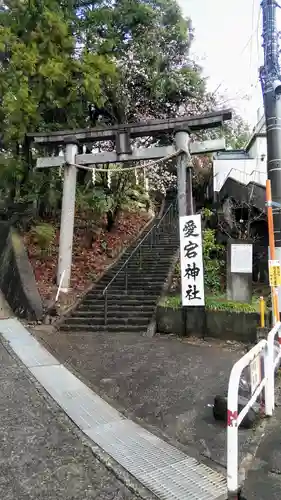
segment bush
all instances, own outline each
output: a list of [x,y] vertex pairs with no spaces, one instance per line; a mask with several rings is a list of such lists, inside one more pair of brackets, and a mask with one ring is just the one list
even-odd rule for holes
[[206,309],[213,311],[224,311],[237,312],[237,313],[241,312],[248,313],[257,312],[257,307],[255,303],[250,304],[227,300],[226,298],[222,297],[223,298],[217,297],[206,297]]
[[[247,313],[257,312],[257,303],[253,302],[252,304],[229,301],[224,297],[215,296],[211,297],[206,296],[205,301],[205,306],[207,310],[216,311],[242,312]],[[179,309],[182,307],[181,296],[179,295],[175,295],[173,296],[165,297],[161,300],[159,304],[160,306],[175,309]]]
[[204,279],[205,287],[209,292],[216,293],[220,292],[222,287],[222,279],[224,272],[225,268],[225,264],[224,255],[225,250],[223,246],[216,243],[215,235],[215,231],[210,229],[205,229],[203,232],[203,251],[204,273]]
[[34,241],[39,247],[42,253],[43,252],[47,252],[51,249],[50,248],[54,241],[56,232],[55,228],[50,224],[46,223],[42,223],[37,225],[31,229],[31,233]]

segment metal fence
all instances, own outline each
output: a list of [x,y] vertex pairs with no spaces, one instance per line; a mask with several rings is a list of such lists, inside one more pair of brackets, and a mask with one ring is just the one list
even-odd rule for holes
[[[274,348],[276,334],[280,340],[281,330],[281,323],[277,323],[268,335],[267,339],[263,339],[241,358],[236,362],[231,371],[228,388],[227,413],[227,478],[228,498],[238,499],[239,489],[240,486],[238,476],[239,469],[238,450],[238,433],[239,427],[250,410],[264,391],[264,410],[266,416],[272,416],[274,405],[275,373],[276,369],[281,358],[281,349],[279,348],[276,356],[274,356]],[[250,376],[251,394],[248,402],[238,414],[239,385],[242,373],[248,367]]]

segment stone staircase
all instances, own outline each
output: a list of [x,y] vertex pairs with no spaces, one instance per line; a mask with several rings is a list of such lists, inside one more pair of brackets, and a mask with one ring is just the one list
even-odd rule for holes
[[155,310],[158,299],[161,294],[173,258],[179,246],[178,221],[174,203],[165,208],[163,218],[156,220],[146,230],[132,248],[128,249],[121,258],[101,279],[96,285],[84,298],[77,308],[68,315],[60,326],[60,331],[71,332],[126,332],[130,333],[137,332],[141,334],[145,333]]

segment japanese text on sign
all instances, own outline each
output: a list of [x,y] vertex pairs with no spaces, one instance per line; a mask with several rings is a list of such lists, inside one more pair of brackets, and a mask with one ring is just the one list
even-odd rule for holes
[[253,244],[231,244],[231,273],[239,273],[251,274],[253,265]]
[[181,273],[182,295],[182,304],[185,306],[201,306],[205,304],[204,291],[204,276],[202,250],[201,215],[193,215],[191,216],[184,216],[180,217],[180,235],[181,257]]
[[261,381],[261,361],[260,356],[258,356],[251,362],[250,367],[251,389],[251,393],[253,394],[259,385]]
[[270,286],[273,287],[277,287],[281,285],[281,273],[280,262],[277,260],[269,260],[269,276]]

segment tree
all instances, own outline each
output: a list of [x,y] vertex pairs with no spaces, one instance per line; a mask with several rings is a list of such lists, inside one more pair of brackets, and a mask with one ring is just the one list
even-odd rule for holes
[[[114,55],[118,76],[113,85],[106,87],[107,99],[103,107],[93,106],[91,110],[91,121],[94,126],[99,122],[112,124],[156,118],[164,118],[184,113],[193,113],[200,112],[204,101],[205,85],[200,68],[188,57],[192,35],[189,19],[184,19],[176,0],[119,0],[113,3],[102,0],[98,4],[90,2],[79,2],[79,22],[76,29],[80,34],[79,40],[90,52],[95,51],[100,54]],[[165,193],[166,189],[175,186],[176,180],[174,161],[164,165],[148,168],[146,173],[151,191]],[[149,137],[135,142],[134,146],[145,146],[164,142],[162,137],[155,139]],[[111,144],[102,144],[103,149],[110,148]]]
[[106,215],[106,230],[111,231],[121,210],[139,209],[148,209],[150,206],[150,199],[142,184],[137,183],[134,169],[125,169],[120,173],[120,165],[112,165],[103,172],[98,171],[91,177],[90,173],[87,174],[87,181],[85,185],[80,187],[78,191],[78,201],[80,206],[84,209],[87,207],[92,209],[92,216],[97,222]]
[[0,76],[1,108],[1,134],[4,145],[8,147],[22,142],[27,131],[33,131],[84,125],[89,102],[97,102],[100,106],[104,101],[103,82],[112,79],[115,67],[106,54],[102,56],[82,50],[79,58],[75,57],[76,40],[71,31],[71,24],[66,12],[56,0],[37,1],[33,0],[7,0],[6,9],[0,13],[0,51],[2,55],[2,62]]
[[234,111],[231,122],[225,124],[224,130],[224,134],[226,139],[226,144],[228,149],[244,149],[246,145],[250,138],[250,128],[247,122],[240,116],[236,113]]
[[240,201],[231,198],[226,201],[224,210],[226,214],[222,220],[219,220],[218,225],[219,230],[229,238],[242,239],[249,239],[256,241],[263,239],[266,233],[266,215],[264,210],[259,210],[255,205],[255,197],[252,190],[249,190],[249,196],[248,200]]
[[89,102],[95,102],[102,106],[105,98],[103,86],[105,81],[111,81],[115,74],[115,66],[108,56],[89,53],[83,48],[78,58],[75,53],[76,39],[72,31],[72,26],[68,11],[55,0],[38,1],[34,0],[7,0],[0,12],[0,52],[1,56],[0,77],[0,139],[2,147],[1,164],[6,165],[1,174],[6,178],[2,186],[9,200],[20,199],[34,193],[34,199],[38,198],[46,204],[46,201],[58,205],[61,193],[61,182],[56,171],[50,171],[35,175],[31,172],[30,167],[24,160],[23,150],[26,132],[77,127],[85,125]]
[[92,109],[92,120],[95,124],[98,118],[111,123],[121,123],[143,119],[166,117],[175,114],[180,106],[191,98],[203,96],[205,88],[200,69],[189,59],[188,54],[191,41],[191,32],[189,20],[184,19],[176,0],[118,0],[112,2],[101,0],[97,2],[83,2],[79,12],[79,26],[81,43],[85,44],[87,51],[109,56],[113,54],[118,71],[119,77],[112,86],[107,86],[107,99],[103,107]]
[[[189,19],[183,17],[176,0],[94,0],[71,0],[5,0],[0,14],[0,139],[2,148],[0,190],[4,198],[10,200],[41,200],[41,213],[60,208],[62,179],[55,169],[35,174],[23,157],[25,132],[92,126],[99,124],[111,124],[196,113],[212,109],[213,102],[207,94],[201,70],[189,57],[189,50],[193,35]],[[167,165],[147,170],[151,188],[162,192],[175,183],[174,161]],[[126,176],[126,182],[116,183],[122,196],[115,191],[114,198],[119,207],[124,203],[124,199],[133,187],[131,176]],[[78,176],[82,188],[87,186],[87,174]],[[143,146],[151,144],[152,137],[140,140]],[[111,148],[112,144],[101,144],[101,148]],[[163,143],[163,137],[157,137],[156,143]],[[104,191],[108,199],[107,188],[105,182]],[[107,213],[109,219],[112,214],[109,209]]]

